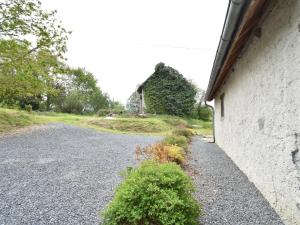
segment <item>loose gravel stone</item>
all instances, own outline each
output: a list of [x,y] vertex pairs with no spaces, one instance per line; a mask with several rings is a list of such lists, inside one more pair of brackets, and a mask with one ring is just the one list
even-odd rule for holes
[[258,190],[238,168],[233,162],[217,145],[204,142],[198,138],[195,138],[192,143],[191,158],[190,164],[195,171],[194,174],[194,181],[197,187],[196,198],[202,203],[204,214],[201,219],[201,224],[206,225],[221,225],[225,224],[236,225],[281,225],[283,224],[280,218]]
[[30,224],[61,224],[65,225],[88,224],[99,224],[100,218],[100,212],[112,198],[115,189],[122,179],[120,173],[130,166],[135,166],[136,162],[134,153],[136,145],[144,146],[157,141],[161,138],[138,135],[127,135],[95,132],[97,131],[61,124],[51,124],[25,132],[0,138],[0,225]]

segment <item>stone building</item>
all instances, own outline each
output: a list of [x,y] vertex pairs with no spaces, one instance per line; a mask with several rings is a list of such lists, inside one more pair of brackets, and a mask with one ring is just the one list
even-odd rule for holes
[[218,49],[216,55],[206,96],[206,101],[214,101],[215,106],[214,123],[216,142],[257,187],[286,224],[300,224],[300,0],[230,0],[228,9]]

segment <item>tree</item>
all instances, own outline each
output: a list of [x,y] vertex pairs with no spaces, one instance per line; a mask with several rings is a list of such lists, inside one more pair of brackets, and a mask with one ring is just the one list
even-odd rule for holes
[[46,49],[56,56],[62,58],[67,49],[66,42],[70,33],[56,20],[56,11],[46,12],[41,9],[41,2],[38,0],[5,0],[0,3],[0,38],[13,39],[25,43],[30,43],[30,48],[18,57],[22,57],[21,58],[31,53],[42,49]]
[[[77,69],[69,68],[65,68],[64,74],[58,82],[61,95],[60,96],[59,102],[54,103],[54,108],[59,111],[70,113],[94,113],[103,108],[108,108],[110,100],[107,95],[102,93],[101,89],[97,85],[97,81],[92,73],[88,72],[83,68],[75,68]],[[52,101],[55,102],[55,97]]]
[[41,10],[41,1],[35,0],[4,0],[0,2],[0,98],[0,103],[7,105],[11,105],[20,104],[22,108],[27,104],[34,106],[33,109],[39,108],[39,103],[47,96],[57,95],[55,88],[55,77],[59,72],[63,64],[59,61],[63,59],[63,54],[66,50],[66,43],[69,33],[56,19],[56,11],[48,12]]
[[9,106],[18,105],[23,108],[27,105],[31,105],[33,110],[54,110],[75,113],[84,113],[97,112],[100,108],[109,107],[109,99],[107,95],[102,93],[93,74],[81,68],[76,69],[70,68],[65,64],[63,54],[67,51],[66,42],[70,33],[56,20],[56,11],[47,12],[41,9],[41,1],[37,0],[4,0],[0,2],[0,104]]
[[190,115],[193,109],[195,102],[195,98],[197,91],[194,85],[188,81],[176,70],[171,67],[166,66],[162,63],[158,63],[155,68],[155,71],[147,80],[144,84],[144,96],[145,102],[147,109],[150,113],[167,114],[173,115],[182,116]]
[[130,113],[135,113],[135,114],[139,113],[140,105],[141,105],[141,101],[140,94],[135,91],[136,92],[133,92],[127,101],[126,107],[128,111],[132,112]]
[[125,108],[123,104],[118,101],[113,100],[115,99],[110,99],[112,100],[109,100],[109,107],[112,111],[113,112],[117,113],[121,113],[125,111]]
[[196,98],[197,102],[195,103],[194,108],[192,112],[192,118],[197,119],[206,120],[206,121],[211,119],[212,115],[211,109],[205,105],[204,99],[205,97],[205,91],[201,89],[197,88],[197,93]]
[[23,107],[29,100],[35,102],[47,93],[53,92],[54,90],[50,84],[54,81],[53,73],[57,73],[58,69],[61,65],[55,56],[45,49],[40,49],[40,50],[17,60],[11,60],[29,51],[29,43],[20,42],[13,40],[0,40],[0,57],[2,65],[0,67],[0,102],[10,105],[16,104],[22,102]]

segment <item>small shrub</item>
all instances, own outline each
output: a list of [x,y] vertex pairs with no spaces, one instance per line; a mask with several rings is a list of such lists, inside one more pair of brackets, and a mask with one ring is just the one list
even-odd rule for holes
[[103,213],[104,225],[152,225],[198,225],[198,218],[200,214],[200,209],[199,205],[192,195],[194,189],[190,177],[187,176],[180,167],[173,163],[160,164],[152,161],[146,161],[141,166],[136,169],[131,170],[128,176],[122,184],[117,189],[114,199],[108,206]]
[[193,137],[193,132],[187,129],[178,129],[174,131],[173,130],[173,134],[179,136],[184,136],[189,140],[187,141],[191,141],[192,135]]
[[168,145],[164,147],[167,148],[168,156],[170,162],[174,162],[180,165],[182,165],[185,160],[185,156],[183,152],[183,149],[181,147],[174,145]]
[[30,113],[32,112],[32,107],[29,103],[29,105],[25,105],[25,110]]
[[181,147],[174,145],[166,145],[162,143],[157,143],[159,144],[150,145],[144,148],[142,148],[139,146],[137,146],[136,151],[136,156],[139,161],[142,157],[146,159],[151,159],[156,161],[160,163],[174,162],[180,165],[182,165],[184,161],[185,157],[183,149]]
[[186,151],[188,148],[188,139],[184,136],[180,136],[170,135],[172,136],[168,136],[164,139],[163,143],[169,145],[176,145],[185,149]]

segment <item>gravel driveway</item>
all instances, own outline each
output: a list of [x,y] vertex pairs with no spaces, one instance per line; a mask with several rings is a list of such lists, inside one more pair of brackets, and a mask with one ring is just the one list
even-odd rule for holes
[[203,225],[223,225],[227,224],[234,225],[281,225],[283,224],[278,216],[254,185],[248,179],[235,165],[231,160],[217,145],[207,143],[195,138],[192,144],[192,158],[190,163],[196,171],[196,175],[194,176],[197,187],[197,197],[203,206],[204,215],[201,220]]
[[136,163],[134,156],[134,149],[137,144],[145,145],[155,142],[160,138],[137,135],[125,135],[105,133],[100,133],[93,130],[59,124],[51,124],[19,134],[0,138],[0,225],[28,224],[62,224],[66,225],[85,224],[90,225],[99,223],[99,213],[112,198],[114,189],[121,180],[120,172]]

